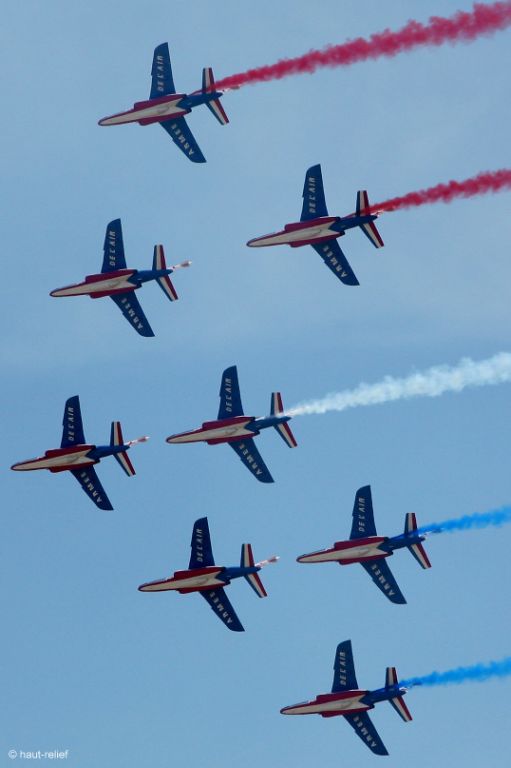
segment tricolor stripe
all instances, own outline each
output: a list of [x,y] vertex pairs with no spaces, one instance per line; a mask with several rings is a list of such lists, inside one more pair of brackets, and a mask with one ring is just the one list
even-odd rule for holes
[[275,426],[289,447],[294,448],[292,447],[297,447],[297,442],[290,428],[287,423],[282,423]]
[[166,269],[166,265],[163,245],[154,245],[153,264],[153,269],[157,270]]
[[115,454],[115,457],[118,461],[128,476],[134,476],[136,473],[132,464],[126,452],[122,452],[124,453]]
[[261,581],[258,574],[250,574],[246,576],[249,583],[252,587],[258,596],[262,598],[268,596]]
[[284,410],[282,398],[280,392],[272,393],[272,397],[271,412],[272,415],[277,415],[282,414]]
[[390,687],[394,685],[397,685],[398,681],[397,672],[395,667],[388,667],[386,671],[386,687]]
[[366,190],[362,190],[357,192],[357,200],[356,211],[357,215],[364,215],[369,207],[368,195]]
[[384,243],[380,235],[373,222],[368,222],[361,225],[364,232],[377,248],[383,247]]
[[399,696],[389,700],[393,707],[404,721],[407,722],[411,721],[413,719],[402,697]]
[[168,276],[164,276],[156,279],[159,284],[169,299],[169,300],[174,301],[178,299],[177,293],[169,277]]
[[417,524],[416,517],[415,513],[407,513],[405,520],[405,533],[410,533],[417,530]]
[[229,120],[221,104],[219,99],[215,99],[215,100],[208,102],[208,105],[215,116],[222,125],[229,123]]
[[249,567],[254,566],[254,559],[252,549],[250,544],[243,544],[242,547],[241,563],[242,567]]
[[415,543],[417,544],[412,544],[409,548],[412,554],[419,563],[422,568],[426,569],[431,568],[431,564],[427,555],[421,543]]

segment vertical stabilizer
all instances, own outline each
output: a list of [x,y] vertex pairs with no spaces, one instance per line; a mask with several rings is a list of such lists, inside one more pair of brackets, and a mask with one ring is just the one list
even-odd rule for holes
[[[275,428],[280,435],[290,448],[297,447],[297,442],[289,426],[288,422],[283,422],[275,425]],[[271,416],[284,416],[284,409],[281,395],[278,391],[271,394]]]
[[[136,474],[133,466],[128,456],[126,451],[114,454],[115,458],[128,476],[133,476]],[[117,446],[124,445],[124,441],[120,422],[114,421],[111,426],[111,433],[110,446]]]
[[[156,278],[158,283],[165,294],[170,301],[174,301],[178,299],[177,293],[168,275],[164,275]],[[167,269],[165,259],[163,245],[154,245],[153,262],[153,270],[163,270]]]
[[[242,568],[255,567],[254,557],[253,556],[251,544],[242,544],[241,551],[240,565]],[[263,585],[257,573],[252,573],[244,576],[244,577],[259,597],[266,597],[267,594]]]
[[387,667],[386,674],[385,687],[390,689],[394,688],[398,694],[389,698],[389,702],[402,719],[406,722],[412,721],[412,717],[403,699],[402,695],[400,695],[399,686],[396,668],[394,667]]
[[[220,102],[220,98],[217,98],[207,102],[206,105],[218,121],[223,125],[227,124],[229,120]],[[202,92],[206,94],[215,90],[214,86],[215,84],[212,68],[204,68],[202,78]]]
[[[359,225],[364,233],[376,248],[384,247],[384,243],[373,221],[368,221]],[[366,190],[361,190],[357,192],[356,209],[356,215],[360,217],[365,216],[372,216],[371,212],[367,192]]]
[[[423,546],[421,542],[416,539],[412,544],[408,545],[408,549],[423,569],[431,568],[431,564]],[[412,535],[417,529],[416,513],[406,513],[405,522],[404,535]]]

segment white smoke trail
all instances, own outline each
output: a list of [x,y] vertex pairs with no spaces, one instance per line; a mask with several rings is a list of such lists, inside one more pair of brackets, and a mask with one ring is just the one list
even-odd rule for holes
[[322,414],[332,411],[340,412],[350,408],[373,405],[417,397],[436,397],[448,392],[459,392],[468,387],[487,386],[511,381],[511,353],[502,352],[488,359],[477,362],[465,357],[454,367],[444,365],[432,367],[422,372],[415,373],[403,378],[385,377],[379,382],[372,384],[362,383],[354,389],[329,394],[322,398],[298,404],[285,412],[290,416]]

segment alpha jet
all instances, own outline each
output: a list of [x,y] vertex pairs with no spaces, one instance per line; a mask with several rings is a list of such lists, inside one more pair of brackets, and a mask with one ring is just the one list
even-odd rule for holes
[[283,230],[250,240],[247,245],[251,247],[260,247],[287,244],[294,248],[310,244],[323,260],[326,266],[346,285],[355,286],[359,283],[337,241],[348,230],[358,226],[377,249],[385,245],[374,223],[378,216],[370,209],[367,191],[358,191],[356,202],[356,212],[343,217],[328,215],[324,193],[321,166],[315,165],[308,169],[305,179],[302,210],[300,222],[286,224]]
[[276,392],[271,394],[271,411],[269,416],[263,417],[248,416],[244,414],[241,399],[236,366],[231,366],[223,372],[220,390],[220,405],[217,420],[205,422],[197,429],[169,436],[165,441],[169,443],[187,443],[203,441],[210,445],[226,443],[235,451],[241,460],[258,481],[265,483],[273,483],[273,479],[254,443],[253,438],[259,434],[261,430],[274,427],[289,447],[296,447],[297,443],[288,423],[291,417],[284,414],[282,399],[280,393]]
[[404,533],[393,537],[377,536],[374,519],[371,490],[369,485],[361,488],[356,492],[352,516],[353,520],[349,541],[336,542],[332,548],[318,551],[298,557],[297,562],[304,563],[337,562],[341,565],[360,563],[380,590],[394,603],[400,604],[407,603],[386,561],[395,550],[407,548],[422,567],[427,570],[431,565],[422,543],[427,536],[418,532],[415,513],[406,513]]
[[177,300],[178,296],[169,277],[176,269],[190,266],[191,262],[186,261],[167,269],[163,245],[154,245],[152,270],[139,270],[126,267],[121,224],[121,219],[115,219],[107,225],[103,249],[104,253],[101,273],[87,276],[83,282],[54,290],[49,294],[54,297],[62,297],[86,295],[93,299],[109,296],[119,308],[132,327],[142,336],[149,337],[155,336],[134,293],[146,282],[155,280],[171,302]]
[[24,471],[46,469],[53,473],[68,471],[76,478],[89,498],[102,510],[112,510],[113,508],[96,474],[94,467],[102,458],[112,455],[129,477],[136,474],[127,452],[132,445],[148,440],[147,436],[124,442],[120,422],[116,421],[112,422],[110,444],[106,446],[97,446],[86,443],[83,429],[79,397],[74,395],[66,401],[63,420],[63,431],[60,449],[47,450],[44,456],[14,464],[11,469],[18,471]]
[[205,104],[219,122],[225,126],[229,121],[220,101],[223,92],[216,90],[212,69],[204,67],[202,77],[202,89],[188,95],[176,92],[173,79],[168,44],[164,43],[155,48],[151,73],[152,82],[149,100],[135,103],[133,109],[100,119],[99,125],[106,126],[137,122],[141,125],[159,123],[166,131],[178,147],[192,162],[203,164],[206,160],[184,118],[197,106]]
[[207,516],[196,521],[193,528],[191,544],[191,555],[188,569],[175,572],[172,577],[142,584],[138,589],[144,592],[177,591],[182,594],[197,592],[204,598],[214,612],[230,630],[240,632],[244,629],[223,589],[234,579],[244,577],[260,598],[268,596],[258,574],[264,565],[277,561],[278,557],[274,556],[255,564],[251,544],[242,544],[240,567],[225,567],[215,565],[212,549]]
[[371,691],[359,689],[355,672],[351,642],[347,640],[338,645],[335,656],[333,685],[331,693],[317,695],[313,701],[307,701],[280,709],[281,714],[292,715],[318,714],[325,717],[343,716],[370,750],[377,755],[389,755],[368,714],[368,710],[373,709],[376,703],[387,700],[405,722],[411,721],[412,717],[402,697],[406,692],[406,688],[399,686],[396,669],[392,667],[387,667],[384,688]]

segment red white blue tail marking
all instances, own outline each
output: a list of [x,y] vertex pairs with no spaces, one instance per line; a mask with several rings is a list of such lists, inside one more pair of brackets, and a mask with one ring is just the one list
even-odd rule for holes
[[[125,472],[129,476],[134,476],[136,473],[132,464],[126,452],[115,453],[114,456]],[[111,445],[117,446],[124,445],[124,443],[120,421],[113,421],[111,428]]]

